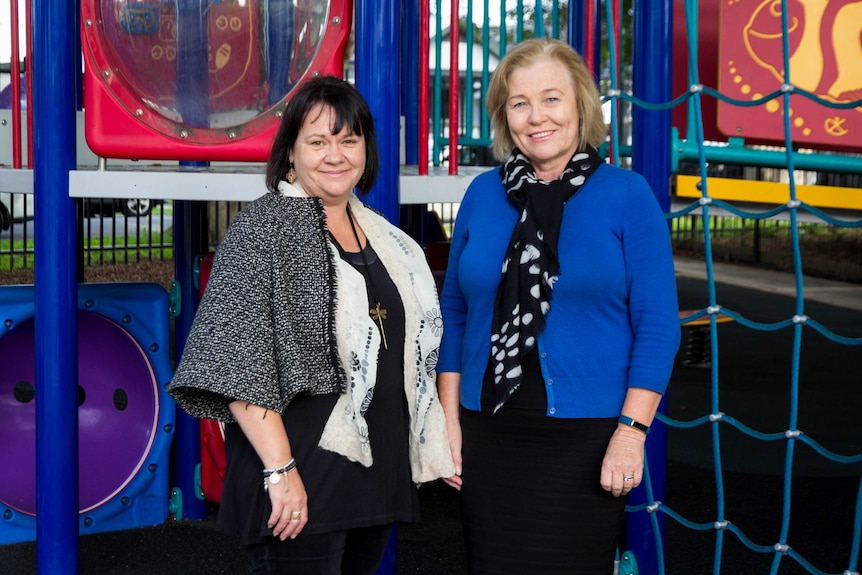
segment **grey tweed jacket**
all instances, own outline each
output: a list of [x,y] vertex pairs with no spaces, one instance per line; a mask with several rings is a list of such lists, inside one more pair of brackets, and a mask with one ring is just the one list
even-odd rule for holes
[[334,326],[334,270],[326,244],[325,218],[321,202],[313,199],[286,198],[270,193],[247,205],[232,222],[215,256],[210,279],[196,315],[179,364],[168,390],[181,406],[194,417],[234,421],[228,406],[234,400],[249,402],[281,413],[295,395],[307,391],[317,394],[344,391],[346,378],[338,360]]
[[[325,214],[321,201],[299,193],[300,197],[269,193],[247,205],[234,219],[217,251],[208,285],[194,320],[181,359],[168,390],[182,408],[194,417],[234,421],[228,405],[234,401],[248,402],[281,413],[298,393],[342,393],[326,427],[320,446],[368,466],[372,464],[371,446],[362,439],[364,421],[350,397],[356,383],[345,370],[346,344],[336,328],[347,310],[338,309],[339,273],[335,254],[328,244]],[[433,279],[418,244],[367,208],[353,196],[350,207],[390,271],[409,312],[405,328],[405,391],[411,419],[410,458],[414,481],[420,483],[455,474],[442,410],[434,381],[441,323]],[[429,290],[430,297],[420,298],[419,293]]]

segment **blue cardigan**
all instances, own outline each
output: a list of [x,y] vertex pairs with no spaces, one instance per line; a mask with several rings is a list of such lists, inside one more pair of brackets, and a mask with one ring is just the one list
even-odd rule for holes
[[[560,275],[554,286],[546,327],[538,339],[538,353],[547,396],[547,416],[567,418],[618,417],[629,386],[665,393],[680,340],[676,286],[668,226],[656,200],[644,178],[634,172],[603,164],[565,205],[559,240]],[[444,330],[437,371],[461,373],[461,406],[480,411],[481,387],[490,352],[490,336],[494,302],[505,252],[518,214],[508,202],[497,169],[479,175],[468,187],[456,217],[447,271],[441,297]]]

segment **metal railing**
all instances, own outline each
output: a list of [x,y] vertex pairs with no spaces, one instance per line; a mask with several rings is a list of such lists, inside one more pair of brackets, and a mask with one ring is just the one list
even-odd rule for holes
[[[88,199],[78,201],[79,221],[78,236],[81,247],[81,264],[85,266],[134,263],[149,260],[169,260],[173,258],[172,221],[172,204],[168,202],[145,208],[145,214],[124,213],[125,203],[112,199]],[[33,268],[35,252],[34,222],[36,217],[32,205],[32,194],[0,194],[0,210],[9,215],[9,219],[0,223],[0,271]]]

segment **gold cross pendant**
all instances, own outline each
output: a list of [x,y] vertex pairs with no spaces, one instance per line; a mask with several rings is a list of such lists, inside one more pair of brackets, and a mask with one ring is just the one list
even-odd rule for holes
[[386,339],[385,332],[383,324],[383,320],[387,318],[387,310],[381,307],[380,303],[378,302],[375,308],[370,309],[370,315],[372,319],[377,321],[379,325],[384,349],[388,350],[388,347]]

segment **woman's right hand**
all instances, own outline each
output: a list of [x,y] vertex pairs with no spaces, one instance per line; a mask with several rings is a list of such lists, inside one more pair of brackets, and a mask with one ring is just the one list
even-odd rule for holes
[[437,376],[437,382],[438,395],[444,414],[450,449],[456,474],[444,480],[447,484],[460,491],[462,484],[462,435],[460,423],[460,406],[459,399],[460,373],[454,372],[439,372]]
[[459,421],[450,417],[446,417],[446,424],[449,441],[450,450],[455,468],[455,475],[444,479],[444,482],[459,491],[462,485],[461,473],[462,469],[462,456],[461,452],[462,442],[461,429]]
[[[229,407],[243,432],[259,456],[263,468],[275,469],[292,460],[290,445],[282,419],[278,414],[268,417],[269,409],[253,404],[237,400],[230,403]],[[307,495],[297,467],[280,475],[280,480],[276,483],[267,482],[267,492],[270,497],[272,512],[266,524],[273,530],[273,535],[283,540],[296,537],[302,530],[307,522]]]
[[307,494],[297,468],[282,475],[280,483],[269,484],[268,491],[272,507],[272,512],[267,524],[273,531],[273,535],[283,541],[289,538],[293,539],[301,532],[308,520]]

